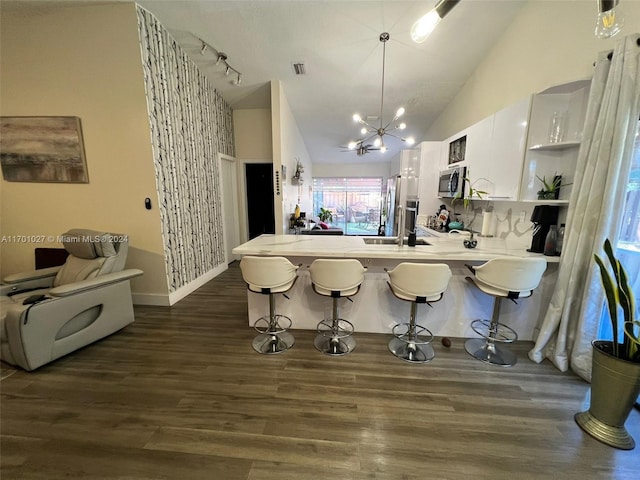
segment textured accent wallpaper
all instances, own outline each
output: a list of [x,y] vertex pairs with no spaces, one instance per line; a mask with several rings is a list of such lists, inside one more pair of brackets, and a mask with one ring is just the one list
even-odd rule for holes
[[143,8],[137,7],[138,23],[157,186],[169,292],[175,291],[225,262],[225,250],[223,242],[223,209],[217,152],[234,156],[232,110],[154,16]]

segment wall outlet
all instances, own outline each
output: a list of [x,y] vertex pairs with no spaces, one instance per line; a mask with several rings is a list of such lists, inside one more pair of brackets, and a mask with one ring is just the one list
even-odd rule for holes
[[525,222],[526,220],[526,210],[525,212],[524,210],[520,212],[519,221],[521,222]]

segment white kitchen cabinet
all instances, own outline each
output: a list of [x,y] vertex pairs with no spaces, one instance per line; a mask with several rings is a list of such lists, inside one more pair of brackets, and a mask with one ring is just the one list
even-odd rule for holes
[[494,115],[491,115],[471,126],[468,133],[467,152],[467,170],[466,177],[470,180],[472,188],[487,192],[489,195],[493,195],[495,182],[493,175],[493,163],[496,161],[492,154],[492,138],[494,127]]
[[468,128],[467,157],[467,175],[474,189],[487,192],[483,197],[489,200],[507,200],[514,201],[518,199],[520,183],[525,152],[531,96],[527,97],[487,117]]
[[419,200],[419,215],[434,215],[442,201],[437,197],[438,193],[438,187],[439,173],[442,168],[441,158],[445,143],[436,141],[427,141],[419,143],[420,155]]
[[487,162],[481,171],[493,182],[492,191],[488,190],[490,199],[517,200],[519,195],[520,179],[522,174],[529,120],[531,96],[527,97],[499,111],[494,115],[491,147]]
[[403,180],[403,188],[405,189],[403,196],[409,200],[416,200],[419,196],[419,182],[421,166],[421,157],[419,148],[412,148],[410,149],[405,149],[400,152],[400,175]]
[[[583,80],[553,87],[534,95],[531,108],[529,132],[520,189],[520,200],[541,203],[553,203],[564,204],[568,203],[575,171],[585,117],[590,85],[590,80]],[[567,185],[561,188],[558,200],[547,200],[542,202],[537,199],[537,192],[542,188],[541,177],[551,181],[555,175],[562,175],[562,183]],[[550,125],[554,112],[563,112],[565,123],[562,135],[558,138],[551,139]]]

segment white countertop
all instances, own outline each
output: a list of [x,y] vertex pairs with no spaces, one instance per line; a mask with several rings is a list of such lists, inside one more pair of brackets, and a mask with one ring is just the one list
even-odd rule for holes
[[522,248],[510,248],[504,239],[477,237],[478,245],[473,249],[466,249],[463,244],[463,236],[442,235],[421,237],[431,245],[418,245],[414,247],[393,245],[373,245],[365,244],[364,237],[356,236],[304,235],[279,235],[265,234],[233,249],[234,255],[266,255],[347,258],[368,258],[412,260],[477,261],[485,261],[498,256],[543,257],[550,263],[559,263],[559,257],[550,257],[528,252]]

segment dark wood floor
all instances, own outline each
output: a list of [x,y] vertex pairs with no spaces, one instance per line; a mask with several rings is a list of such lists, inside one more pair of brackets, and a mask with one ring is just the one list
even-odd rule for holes
[[[246,293],[237,265],[172,308],[136,307],[136,322],[115,335],[31,373],[3,367],[1,387],[1,479],[150,479],[291,480],[355,479],[413,480],[424,479],[639,479],[640,446],[630,452],[614,450],[585,435],[572,420],[575,412],[585,409],[588,385],[574,375],[557,371],[548,363],[534,364],[525,357],[531,343],[516,344],[520,363],[509,370],[487,366],[466,355],[458,338],[448,350],[438,343],[434,362],[419,366],[406,364],[387,353],[387,335],[359,334],[357,351],[347,357],[329,358],[314,350],[310,331],[296,331],[296,347],[280,356],[256,355],[250,346],[254,331],[247,326]],[[626,425],[640,444],[640,412],[633,410]]]

